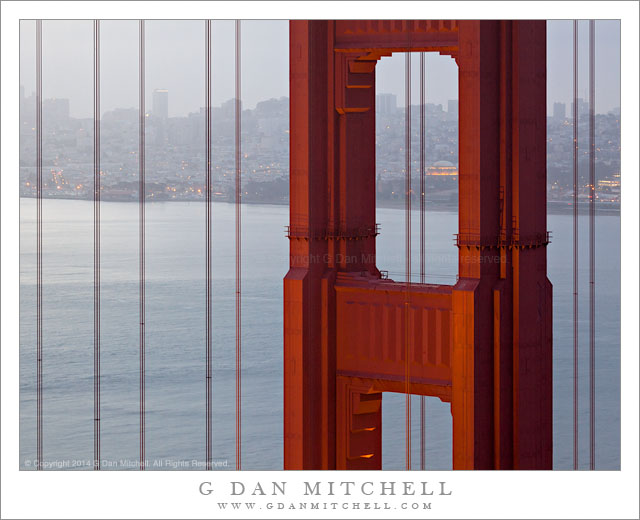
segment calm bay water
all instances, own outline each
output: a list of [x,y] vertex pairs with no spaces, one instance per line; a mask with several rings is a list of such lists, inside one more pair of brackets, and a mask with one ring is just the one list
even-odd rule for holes
[[[204,461],[205,417],[205,289],[204,204],[169,202],[147,205],[147,329],[147,457],[152,469],[201,469],[193,461]],[[53,467],[89,469],[93,453],[93,286],[92,203],[87,201],[44,200],[43,297],[44,455]],[[288,268],[288,241],[284,235],[288,206],[243,205],[243,217],[243,469],[282,469],[282,279]],[[136,469],[138,453],[138,207],[129,203],[102,203],[102,323],[102,456],[104,469]],[[596,307],[596,440],[598,469],[620,469],[620,217],[599,215],[596,220],[597,250]],[[214,206],[213,257],[214,393],[213,454],[220,469],[234,469],[235,414],[234,205],[217,202]],[[572,220],[570,215],[548,215],[548,226],[554,237],[548,249],[549,277],[554,287],[554,469],[572,469]],[[30,469],[36,454],[35,349],[36,342],[35,199],[21,199],[20,329],[20,468]],[[457,229],[457,213],[435,211],[427,213],[428,283],[454,284],[457,267],[453,235]],[[581,218],[580,318],[581,329],[580,448],[581,467],[588,467],[588,281],[587,216]],[[404,279],[404,211],[379,208],[378,267],[389,270],[391,278]],[[427,469],[451,469],[451,417],[448,404],[427,397]],[[383,394],[383,468],[404,469],[404,395]],[[419,397],[413,397],[413,467],[419,464]],[[418,268],[418,213],[413,214],[413,269]]]

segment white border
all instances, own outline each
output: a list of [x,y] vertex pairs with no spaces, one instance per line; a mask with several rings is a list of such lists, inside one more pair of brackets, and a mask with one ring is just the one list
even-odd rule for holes
[[[2,518],[143,518],[249,516],[247,510],[221,512],[214,505],[223,499],[230,480],[242,480],[249,488],[254,481],[288,480],[287,501],[296,498],[292,492],[305,481],[385,481],[422,480],[419,472],[330,472],[245,472],[241,473],[140,472],[18,472],[18,291],[19,287],[18,154],[18,113],[17,98],[19,62],[18,22],[20,18],[152,18],[234,18],[249,14],[254,18],[460,18],[549,18],[620,18],[622,39],[622,181],[623,185],[622,220],[622,471],[618,472],[471,472],[428,473],[422,479],[447,481],[454,494],[448,497],[432,497],[432,511],[411,512],[370,510],[305,511],[259,510],[252,514],[268,518],[347,516],[355,518],[413,517],[468,518],[638,518],[638,88],[638,2],[196,2],[3,2],[1,6],[2,22],[2,163],[1,189],[2,243],[2,359]],[[197,486],[204,480],[213,482],[214,496],[199,495]],[[374,496],[359,498],[383,503],[386,497]]]

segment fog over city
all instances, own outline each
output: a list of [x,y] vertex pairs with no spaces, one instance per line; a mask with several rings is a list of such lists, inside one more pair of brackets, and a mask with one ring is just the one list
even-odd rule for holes
[[[146,101],[147,197],[151,200],[204,200],[205,136],[204,23],[200,20],[146,21]],[[86,199],[92,197],[93,129],[93,32],[91,21],[44,21],[43,26],[43,196],[48,197]],[[289,204],[289,41],[287,21],[243,21],[242,26],[242,202]],[[138,197],[138,21],[101,21],[101,163],[103,200],[135,201]],[[451,56],[426,52],[425,80],[426,108],[425,165],[427,199],[431,205],[452,208],[457,205],[458,169],[458,68]],[[565,212],[573,196],[572,21],[549,21],[548,26],[548,63],[547,180],[550,208]],[[620,37],[618,20],[596,22],[596,112],[595,141],[596,193],[599,210],[619,211],[620,185]],[[376,68],[376,162],[377,204],[395,206],[404,204],[405,154],[405,56],[398,54],[382,58]],[[234,21],[213,21],[212,124],[213,200],[234,201],[235,185]],[[34,196],[36,185],[35,154],[34,21],[21,22],[21,188],[22,196]],[[579,80],[579,200],[588,200],[588,178],[588,26],[580,22]],[[412,53],[412,176],[419,179],[419,53]]]
[[[151,101],[152,91],[158,87],[171,91],[169,117],[182,116],[199,110],[204,100],[204,23],[200,20],[151,20],[146,22],[146,69],[147,103]],[[70,116],[79,118],[92,116],[92,22],[87,20],[73,21],[53,20],[43,22],[43,89],[45,98],[67,98],[71,99]],[[259,101],[288,96],[289,81],[288,74],[288,20],[248,20],[242,22],[242,95],[244,108],[254,108]],[[138,106],[138,22],[134,20],[106,20],[101,22],[102,111]],[[620,24],[618,20],[597,20],[596,28],[596,113],[605,113],[620,105]],[[570,103],[572,95],[572,20],[547,21],[548,97],[548,115],[552,114],[554,101]],[[213,105],[219,105],[234,96],[234,21],[217,19],[213,24]],[[456,66],[454,60],[439,60],[436,53],[427,53],[427,102],[446,105],[449,99],[457,97]],[[389,58],[383,58],[377,67],[378,91],[396,94],[399,105],[404,105],[404,59],[399,54]],[[34,90],[35,22],[30,19],[21,22],[21,63],[20,80],[27,94]],[[588,21],[580,21],[580,96],[585,98],[588,81]],[[418,75],[414,72],[414,92],[418,84]]]

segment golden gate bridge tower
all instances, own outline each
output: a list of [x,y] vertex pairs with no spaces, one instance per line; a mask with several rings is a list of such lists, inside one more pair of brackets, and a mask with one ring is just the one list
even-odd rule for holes
[[[284,283],[284,469],[381,469],[381,400],[383,391],[437,397],[452,406],[454,469],[552,469],[552,286],[547,278],[546,179],[546,21],[400,21],[396,20],[328,21],[290,21],[290,264]],[[378,60],[395,52],[438,52],[455,58],[459,69],[459,229],[454,241],[458,249],[458,279],[454,286],[385,280],[376,264],[375,181],[375,70]]]

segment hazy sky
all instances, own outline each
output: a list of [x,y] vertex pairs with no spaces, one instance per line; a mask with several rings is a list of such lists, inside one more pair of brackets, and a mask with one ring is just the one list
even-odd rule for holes
[[[169,89],[169,116],[176,116],[198,111],[204,102],[204,21],[164,21],[146,21],[146,66],[147,106],[150,110],[153,88]],[[58,97],[70,99],[70,108],[72,117],[90,117],[92,112],[92,21],[43,21],[43,89],[45,98]],[[242,26],[242,94],[244,107],[251,108],[260,100],[288,95],[288,21],[243,21]],[[138,21],[101,21],[101,105],[103,112],[118,107],[138,107]],[[603,20],[596,23],[596,112],[606,112],[620,105],[620,22]],[[554,101],[570,102],[572,95],[572,21],[549,21],[548,26],[548,108],[550,113]],[[213,104],[218,105],[234,96],[234,21],[213,21]],[[448,99],[457,99],[457,66],[451,58],[430,52],[427,56],[427,102],[446,104]],[[404,104],[404,57],[399,54],[381,60],[377,68],[377,91],[397,94],[399,106]],[[34,21],[21,21],[21,67],[20,80],[28,95],[35,89]],[[580,68],[579,95],[586,98],[588,75],[588,21],[580,22]],[[418,100],[418,59],[414,56],[412,99],[415,104]]]

